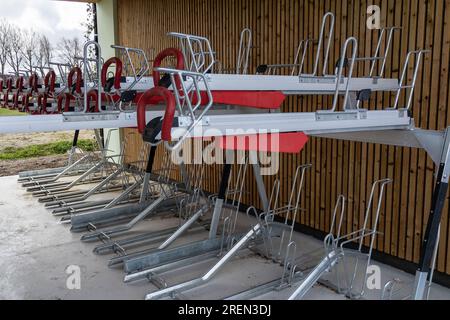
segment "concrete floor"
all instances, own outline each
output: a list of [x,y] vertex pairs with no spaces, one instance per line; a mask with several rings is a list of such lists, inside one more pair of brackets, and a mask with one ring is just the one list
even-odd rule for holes
[[[121,268],[108,268],[107,263],[109,256],[95,255],[91,250],[99,243],[82,243],[79,239],[81,235],[69,232],[69,226],[60,224],[58,219],[52,216],[48,210],[17,184],[17,177],[2,177],[0,181],[0,299],[143,299],[147,293],[155,291],[156,287],[146,281],[127,284],[123,282],[124,273]],[[208,285],[183,293],[183,297],[190,299],[221,299],[280,277],[281,267],[244,249],[231,263],[225,266]],[[162,275],[169,285],[192,279],[201,275],[213,264],[215,260],[208,260],[201,263]],[[172,218],[156,218],[149,221],[142,221],[133,232],[155,230],[176,225],[177,220]],[[347,298],[323,286],[317,284],[308,294],[306,299],[343,300]],[[297,233],[294,238],[299,245],[297,251],[299,256],[307,252],[321,248],[322,243],[310,237]],[[399,270],[374,262],[382,269],[382,284],[396,277],[410,283],[414,277]],[[66,270],[69,265],[79,266],[81,271],[81,289],[72,290],[67,288],[66,283],[68,276]],[[295,288],[291,288],[280,292],[271,292],[256,299],[286,299]],[[431,299],[450,299],[450,289],[434,286]],[[207,234],[203,233],[188,234],[178,242],[204,238]],[[380,290],[366,291],[365,299],[380,299]],[[245,228],[247,218],[243,216],[239,219],[242,228]]]

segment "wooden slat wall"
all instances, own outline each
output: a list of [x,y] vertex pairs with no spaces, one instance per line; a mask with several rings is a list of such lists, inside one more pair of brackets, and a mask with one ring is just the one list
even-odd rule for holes
[[[450,48],[450,0],[374,0],[319,0],[315,1],[301,0],[182,0],[118,0],[119,39],[121,45],[139,47],[150,51],[153,47],[157,52],[176,43],[164,35],[170,31],[204,35],[211,39],[213,47],[225,67],[235,66],[240,30],[246,26],[253,30],[255,47],[252,53],[251,64],[253,68],[262,63],[292,63],[297,43],[302,39],[317,37],[322,16],[327,10],[336,13],[337,23],[331,61],[337,61],[341,45],[347,36],[355,35],[359,40],[359,56],[369,56],[375,48],[378,34],[366,28],[366,7],[374,3],[382,8],[382,26],[403,26],[403,31],[395,35],[393,50],[388,61],[386,76],[399,77],[406,53],[419,48],[431,49],[432,53],[426,56],[419,77],[414,99],[413,111],[417,126],[427,129],[444,129],[450,122],[449,58]],[[348,231],[357,228],[361,223],[370,188],[374,180],[386,177],[394,178],[395,182],[388,190],[383,205],[380,226],[381,235],[376,244],[376,249],[408,261],[418,262],[421,242],[430,208],[434,179],[434,164],[424,151],[360,143],[342,142],[312,138],[300,155],[283,155],[280,164],[280,176],[285,196],[289,188],[289,179],[298,164],[311,163],[315,166],[307,178],[302,203],[305,210],[298,219],[300,223],[326,232],[329,227],[331,210],[338,195],[342,193],[348,196],[348,207],[345,225]],[[438,261],[438,270],[450,275],[450,234],[447,203],[445,207]],[[320,106],[325,108],[330,106],[330,99],[322,97],[290,97],[284,104],[283,111],[313,111]],[[220,167],[212,167],[207,171],[207,190],[216,191],[219,181]],[[370,101],[370,108],[378,109],[393,102],[392,96],[385,92]],[[251,192],[244,199],[244,203],[259,205],[254,180],[249,174],[247,186]],[[129,155],[137,154],[141,142],[137,139],[128,148]],[[367,74],[369,67],[368,63],[358,65],[358,72]],[[265,177],[269,187],[274,177]],[[408,70],[409,79],[413,70],[411,66]]]

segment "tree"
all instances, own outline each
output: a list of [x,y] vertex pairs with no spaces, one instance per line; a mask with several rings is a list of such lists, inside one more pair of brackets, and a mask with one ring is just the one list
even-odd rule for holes
[[4,75],[7,62],[8,53],[10,49],[9,39],[11,26],[10,25],[5,19],[1,19],[0,22],[0,71],[1,75]]
[[57,52],[58,56],[63,63],[71,65],[71,66],[78,65],[77,57],[81,57],[83,54],[79,38],[74,37],[73,39],[63,38],[60,40],[57,46]]
[[22,51],[23,41],[23,35],[21,30],[12,26],[9,30],[9,34],[8,38],[9,44],[9,48],[7,54],[7,63],[12,69],[15,74],[18,75],[23,59]]
[[49,63],[53,56],[53,49],[49,40],[46,36],[31,30],[24,30],[11,24],[6,20],[0,18],[0,70],[1,74],[4,74],[8,65],[17,76],[22,69],[30,74],[34,71],[37,66],[43,73],[43,68],[48,67]]
[[36,66],[42,71],[45,67],[49,67],[49,62],[52,60],[53,56],[53,48],[49,40],[46,35],[41,35],[39,38],[39,42],[38,47],[36,53]]
[[33,71],[38,59],[39,41],[40,36],[36,32],[29,30],[23,30],[22,33],[22,45],[20,49],[23,59],[23,66],[25,70],[31,75]]

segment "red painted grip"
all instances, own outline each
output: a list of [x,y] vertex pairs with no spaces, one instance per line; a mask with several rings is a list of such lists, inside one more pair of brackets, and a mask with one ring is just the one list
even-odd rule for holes
[[90,108],[88,108],[87,112],[93,112],[98,113],[99,111],[98,98],[98,94],[97,90],[90,90],[87,94],[88,102],[88,106],[90,106],[90,102],[93,101],[94,101],[94,110],[93,110]]
[[[176,104],[175,99],[171,91],[165,88],[161,87],[154,87],[143,94],[138,103],[137,108],[137,123],[139,132],[143,134],[147,123],[145,114],[147,106],[155,103],[155,98],[162,98],[166,105],[166,109],[165,112],[162,126],[161,135],[162,140],[167,141],[171,141],[171,132],[175,111]],[[160,99],[156,99],[157,102]]]
[[69,73],[68,78],[68,85],[69,89],[71,89],[73,85],[73,79],[74,75],[76,76],[75,91],[76,93],[81,94],[82,76],[82,72],[80,68],[78,67],[73,67]]
[[119,58],[115,57],[112,57],[105,62],[102,68],[101,75],[102,86],[105,87],[107,79],[107,75],[108,69],[112,64],[115,64],[116,66],[114,78],[114,88],[118,90],[122,86],[120,86],[122,71],[122,62]]
[[13,103],[10,107],[10,109],[16,109],[18,108],[19,98],[19,91],[13,94]]
[[66,94],[62,94],[57,97],[57,107],[58,113],[60,113],[63,111],[63,107],[62,103],[63,105],[64,95]]
[[8,78],[6,81],[6,92],[4,93],[3,100],[3,107],[8,107],[8,98],[10,91],[11,93],[13,80],[12,78]]
[[[159,84],[160,78],[161,80],[160,72],[154,70],[156,68],[160,67],[163,60],[168,57],[175,57],[176,59],[176,69],[179,70],[184,70],[184,59],[183,55],[181,51],[175,48],[167,48],[158,54],[154,61],[153,66],[153,71],[152,75],[153,77],[154,85],[156,88]],[[178,78],[176,78],[176,84],[178,89],[180,89],[181,85]]]
[[6,86],[7,90],[10,90],[8,91],[12,90],[13,79],[12,78],[8,78],[6,82]]
[[31,90],[31,92],[37,92],[38,90],[38,81],[39,79],[37,74],[35,73],[34,73],[29,77],[28,84],[28,85]]
[[47,93],[54,92],[56,80],[56,73],[52,70],[50,70],[46,75],[44,79],[44,87],[46,88],[47,92]]
[[[69,112],[70,104],[71,99],[73,99],[73,96],[69,93],[66,93],[59,95],[57,99],[57,103],[58,113],[67,112]],[[64,102],[64,106],[63,104]]]
[[47,94],[45,93],[41,94],[39,94],[37,98],[37,103],[42,114],[48,114],[46,106],[47,102]]
[[7,108],[6,107],[8,106],[8,94],[9,96],[10,89],[7,89],[3,97],[3,107]]
[[[29,108],[30,101],[33,96],[33,94],[32,93],[28,93],[22,97],[22,104],[24,107],[26,111],[26,112],[30,113],[30,109]],[[40,108],[37,109],[39,110],[35,110],[31,112],[31,114],[35,115],[41,113],[45,113],[43,112],[45,111]],[[39,104],[39,101],[38,102]]]
[[24,80],[22,76],[21,76],[17,78],[16,81],[16,90],[19,92],[21,92],[23,88],[23,80]]

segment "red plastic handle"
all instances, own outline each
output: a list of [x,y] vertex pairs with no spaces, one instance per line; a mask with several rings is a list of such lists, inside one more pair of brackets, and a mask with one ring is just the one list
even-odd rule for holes
[[29,78],[28,83],[29,87],[33,93],[38,91],[38,81],[39,79],[37,74],[35,73],[33,73]]
[[61,113],[63,111],[63,107],[62,105],[64,98],[65,94],[62,94],[57,97],[57,107],[58,113]]
[[[22,105],[28,113],[29,112],[30,112],[29,106],[31,98],[33,97],[32,93],[26,93],[22,98]],[[32,114],[36,114],[40,112],[38,111],[33,111]]]
[[165,88],[161,87],[154,87],[143,94],[138,103],[137,108],[137,121],[138,129],[141,134],[144,132],[147,123],[146,120],[146,107],[151,104],[153,104],[161,98],[165,102],[166,106],[163,122],[162,126],[161,135],[162,140],[167,141],[171,141],[171,131],[175,112],[176,104],[174,96],[172,92]]
[[9,93],[10,93],[12,89],[12,81],[11,79],[7,79],[6,84],[6,91],[3,96],[3,105],[6,107],[8,103],[8,99]]
[[23,76],[21,76],[17,78],[16,81],[16,87],[17,91],[20,91],[18,92],[22,91],[23,87]]
[[57,110],[52,111],[48,111],[47,108],[47,103],[49,98],[52,98],[46,93],[45,93],[38,96],[38,104],[40,108],[42,114],[56,114],[61,112],[60,107],[59,99],[60,95],[58,98],[57,103],[58,101],[58,106]]
[[73,79],[74,75],[76,76],[75,91],[76,93],[81,94],[82,76],[82,72],[80,68],[78,67],[73,67],[70,71],[68,77],[68,85],[69,89],[71,89],[73,85]]
[[8,91],[12,90],[13,79],[12,78],[8,78],[6,82],[6,87]]
[[50,70],[46,75],[44,79],[44,87],[46,88],[47,92],[47,93],[54,92],[56,80],[56,73],[52,70]]
[[37,98],[37,102],[39,107],[40,107],[42,115],[43,114],[47,114],[47,95],[46,93],[42,93],[44,94],[39,94]]
[[122,62],[119,58],[115,57],[112,57],[105,62],[102,68],[101,75],[102,86],[105,87],[107,79],[107,75],[108,69],[111,65],[115,64],[116,68],[115,67],[114,84],[114,88],[117,90],[121,88],[120,84],[121,80],[122,70],[123,67]]
[[[73,96],[69,93],[65,93],[58,96],[57,103],[58,113],[61,113],[64,109],[64,112],[69,112],[70,104],[71,99],[73,99]],[[64,101],[64,106],[63,104]]]
[[11,107],[15,109],[19,108],[18,107],[19,99],[20,92],[18,91],[19,92],[15,92],[13,95],[13,105]]
[[[159,67],[160,67],[163,60],[168,57],[175,57],[176,59],[176,69],[180,70],[184,70],[184,59],[183,55],[181,51],[175,48],[167,48],[158,54],[154,61],[153,66],[153,71],[152,75],[153,77],[154,85],[156,88],[159,84],[160,78],[161,80],[160,72],[154,70]],[[176,81],[177,89],[180,90],[181,86],[180,82],[178,78],[176,78]]]
[[[94,101],[94,108],[93,112],[98,113],[99,111],[98,98],[98,94],[97,90],[90,90],[87,94],[88,102],[88,106],[90,106],[90,102],[93,101]],[[92,112],[92,109],[90,108],[88,108],[87,112]]]

